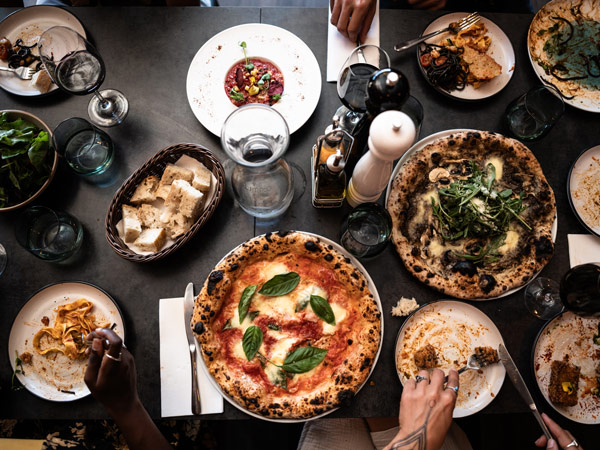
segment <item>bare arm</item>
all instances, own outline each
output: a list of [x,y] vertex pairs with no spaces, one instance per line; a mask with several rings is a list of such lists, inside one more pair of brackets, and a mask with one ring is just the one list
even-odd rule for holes
[[[108,329],[98,329],[88,335],[87,339],[92,341],[91,349],[88,349],[89,355],[89,360],[84,379],[94,398],[102,404],[117,424],[124,436],[131,450],[171,450],[172,448],[158,429],[139,400],[137,390],[135,365],[133,357],[129,351],[123,347],[121,339],[112,331]],[[106,354],[118,359],[120,354],[121,362],[110,359]],[[106,339],[109,343],[108,348],[104,348]]]
[[417,383],[414,379],[406,382],[401,397],[399,417],[399,431],[392,441],[384,450],[437,450],[441,447],[452,422],[452,414],[456,402],[457,394],[451,387],[459,385],[459,379],[457,370],[450,370],[447,386],[444,386],[444,374],[440,369],[436,369],[432,372],[430,381],[428,371],[422,371],[418,374],[426,379]]

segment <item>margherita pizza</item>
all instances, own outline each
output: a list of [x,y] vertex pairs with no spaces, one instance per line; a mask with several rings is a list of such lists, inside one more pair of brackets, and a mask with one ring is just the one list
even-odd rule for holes
[[405,266],[418,279],[443,293],[466,299],[492,298],[525,284],[543,268],[553,254],[552,228],[556,213],[554,194],[543,174],[540,165],[530,150],[518,141],[490,132],[465,131],[452,134],[437,140],[412,155],[394,179],[386,207],[393,217],[393,241]]
[[381,313],[362,273],[343,255],[316,236],[297,232],[278,232],[256,237],[235,249],[214,268],[197,298],[191,325],[201,345],[203,357],[210,372],[226,394],[247,410],[271,418],[309,418],[337,407],[349,401],[368,377],[377,354],[380,342]]

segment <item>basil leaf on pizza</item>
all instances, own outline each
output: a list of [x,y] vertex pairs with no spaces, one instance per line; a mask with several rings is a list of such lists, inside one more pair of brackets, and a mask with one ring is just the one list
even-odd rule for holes
[[281,366],[283,370],[289,373],[301,374],[310,371],[322,362],[329,350],[313,347],[301,347],[288,354],[282,366]]
[[519,141],[490,132],[476,131],[453,132],[415,150],[406,160],[392,182],[386,206],[392,217],[392,240],[406,268],[419,280],[445,294],[466,299],[495,298],[525,284],[547,264],[553,253],[552,229],[556,214],[554,194],[533,154]]
[[[297,232],[278,232],[256,237],[244,243],[229,254],[213,269],[197,298],[191,325],[202,348],[202,355],[210,373],[225,393],[245,410],[275,419],[306,419],[341,406],[348,397],[354,395],[370,374],[381,340],[381,311],[363,274],[347,258],[318,236]],[[257,286],[253,294],[251,286]]]
[[244,320],[248,312],[252,298],[256,290],[257,285],[251,285],[246,287],[243,292],[241,298],[238,308],[239,319],[240,323]]
[[291,272],[287,273],[276,275],[265,283],[264,284],[259,291],[259,294],[267,296],[277,296],[286,295],[296,288],[300,281],[300,276],[295,272]]
[[324,298],[317,295],[310,295],[310,303],[311,307],[316,315],[323,320],[331,325],[335,325],[335,316],[333,311],[328,301]]
[[261,329],[257,326],[254,325],[247,328],[242,339],[243,350],[249,362],[255,356],[263,341],[263,333]]

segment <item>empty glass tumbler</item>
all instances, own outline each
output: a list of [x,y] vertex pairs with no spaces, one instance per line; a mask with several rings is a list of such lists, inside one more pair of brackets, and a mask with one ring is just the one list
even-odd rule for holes
[[382,252],[388,243],[391,236],[392,226],[392,220],[388,212],[384,207],[376,203],[363,203],[354,208],[344,219],[342,223],[340,235],[340,242],[343,247],[354,256],[360,258],[366,258],[374,256]]
[[221,136],[221,143],[224,150],[231,159],[237,163],[231,175],[231,182],[234,196],[242,209],[252,216],[263,219],[271,219],[283,214],[292,202],[294,191],[294,182],[292,170],[283,157],[289,145],[289,129],[283,116],[270,106],[259,104],[249,104],[240,107],[230,114],[223,126]]
[[519,139],[526,141],[533,141],[542,137],[547,134],[556,121],[561,117],[564,111],[564,103],[558,90],[550,86],[537,86],[513,101],[508,107],[505,114],[506,123],[510,133]]

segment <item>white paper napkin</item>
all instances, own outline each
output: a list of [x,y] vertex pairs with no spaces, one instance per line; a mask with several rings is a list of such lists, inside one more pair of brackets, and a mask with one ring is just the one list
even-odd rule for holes
[[[184,321],[184,298],[160,299],[159,308],[160,356],[161,392],[161,417],[185,416],[192,415],[191,403],[192,381],[191,362],[185,328],[188,324]],[[202,414],[223,413],[223,399],[220,393],[211,383],[209,379],[210,376],[201,362],[202,356],[198,351],[198,377],[201,401]]]
[[568,234],[568,240],[570,263],[571,268],[577,265],[589,263],[600,262],[600,238],[590,234]]
[[[329,10],[327,60],[327,82],[336,82],[341,67],[356,45],[338,31],[336,27],[332,25],[330,21],[331,17],[331,10]],[[379,2],[377,2],[376,12],[370,29],[363,44],[370,44],[379,46],[380,40],[379,13]]]

